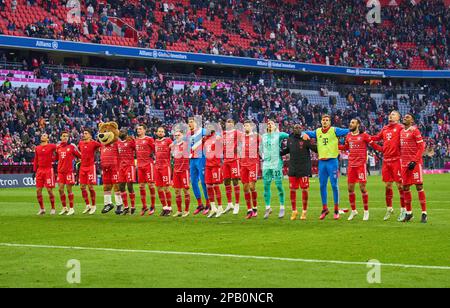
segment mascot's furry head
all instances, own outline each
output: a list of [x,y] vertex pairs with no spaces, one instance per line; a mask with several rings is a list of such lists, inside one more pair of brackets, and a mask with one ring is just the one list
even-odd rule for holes
[[116,142],[119,138],[120,133],[118,128],[118,124],[115,122],[107,122],[105,123],[100,123],[99,126],[98,140],[104,145],[112,144],[112,143]]

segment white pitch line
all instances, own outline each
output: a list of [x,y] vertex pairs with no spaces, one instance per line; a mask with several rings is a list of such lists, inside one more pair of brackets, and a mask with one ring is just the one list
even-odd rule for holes
[[[42,245],[19,244],[9,243],[0,243],[0,247],[32,248],[49,249],[71,250],[88,251],[110,252],[129,253],[155,254],[170,255],[184,255],[193,256],[216,257],[242,259],[265,260],[290,262],[309,263],[336,264],[339,265],[355,265],[366,266],[374,263],[366,262],[339,261],[333,260],[325,260],[305,259],[289,258],[262,256],[241,255],[227,254],[206,253],[196,252],[182,252],[170,251],[148,250],[139,250],[123,249],[105,248],[83,247],[58,246]],[[406,268],[426,269],[437,270],[450,270],[450,266],[440,266],[418,265],[399,264],[389,263],[380,263],[381,266],[389,267]]]

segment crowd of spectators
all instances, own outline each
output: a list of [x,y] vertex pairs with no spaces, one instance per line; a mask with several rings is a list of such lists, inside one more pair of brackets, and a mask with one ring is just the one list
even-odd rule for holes
[[[219,0],[190,0],[190,6],[183,6],[182,1],[169,3],[165,1],[147,0],[130,1],[124,0],[86,0],[82,10],[82,24],[70,26],[66,25],[55,34],[50,22],[40,22],[27,28],[26,34],[33,36],[79,40],[81,34],[95,43],[102,43],[101,35],[112,35],[115,31],[124,35],[129,27],[125,24],[120,31],[115,28],[109,17],[130,18],[134,19],[134,26],[137,30],[136,46],[161,49],[165,49],[175,43],[185,43],[189,47],[189,51],[257,58],[299,61],[303,62],[356,67],[400,69],[409,69],[415,58],[420,57],[430,69],[446,69],[450,67],[448,28],[450,23],[450,8],[446,7],[443,0],[417,1],[416,5],[409,1],[398,1],[399,6],[387,6],[382,8],[382,24],[370,24],[366,18],[368,11],[365,1],[355,0],[278,1],[274,0],[259,1],[241,0],[237,1]],[[251,40],[250,47],[229,42],[232,34],[238,34],[242,38]],[[212,21],[219,20],[222,29],[219,33],[205,26],[205,20]],[[44,0],[49,3],[50,10],[56,5],[64,5],[68,0]],[[163,13],[162,22],[155,19],[155,10]],[[244,21],[253,26],[251,30],[242,26]],[[198,40],[206,44],[197,44]],[[402,43],[414,43],[406,46]]]
[[[132,82],[130,71],[124,71],[124,76],[128,77],[124,87],[114,76],[97,88],[85,82],[80,90],[74,87],[75,78],[70,81],[68,87],[62,87],[61,76],[63,70],[49,69],[42,65],[35,69],[36,76],[43,76],[53,81],[48,88],[30,89],[26,87],[14,88],[6,81],[0,87],[0,163],[17,163],[30,162],[33,154],[34,145],[39,144],[40,136],[44,131],[50,134],[53,142],[58,142],[59,132],[67,130],[71,132],[72,141],[77,142],[83,128],[89,127],[95,131],[100,121],[117,121],[121,127],[129,127],[131,134],[137,123],[145,123],[149,128],[149,133],[153,135],[156,128],[163,124],[170,132],[174,124],[185,121],[188,117],[201,114],[204,120],[222,123],[228,118],[232,118],[241,123],[249,118],[258,123],[262,123],[269,118],[275,119],[282,130],[290,131],[292,124],[299,123],[306,129],[311,129],[320,125],[320,120],[323,113],[332,113],[334,125],[345,128],[353,117],[361,117],[369,133],[377,133],[386,122],[390,110],[398,109],[399,102],[409,104],[411,112],[417,116],[417,122],[428,143],[426,155],[438,158],[448,158],[450,151],[450,97],[448,91],[430,91],[421,96],[414,94],[393,102],[387,101],[378,107],[369,92],[358,89],[344,94],[347,98],[346,108],[337,108],[333,97],[329,98],[329,106],[317,105],[310,103],[307,97],[284,89],[273,87],[265,80],[247,79],[228,83],[229,87],[219,87],[219,82],[213,81],[210,86],[197,89],[190,82],[180,91],[174,92],[171,80],[165,77],[154,68],[148,72],[149,79],[145,82],[137,83]],[[84,75],[82,70],[76,70],[77,80],[84,80]],[[424,117],[422,112],[431,106],[435,110]],[[432,124],[438,124],[437,128]]]

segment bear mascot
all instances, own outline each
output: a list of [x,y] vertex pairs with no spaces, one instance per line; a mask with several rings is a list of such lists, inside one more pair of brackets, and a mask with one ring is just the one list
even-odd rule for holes
[[108,122],[104,123],[100,123],[99,126],[98,139],[102,145],[101,150],[101,164],[104,193],[104,208],[101,212],[104,214],[108,213],[115,208],[112,201],[112,193],[114,192],[116,207],[117,207],[115,213],[118,215],[122,214],[122,209],[123,203],[119,188],[119,157],[118,142],[120,133],[117,122]]

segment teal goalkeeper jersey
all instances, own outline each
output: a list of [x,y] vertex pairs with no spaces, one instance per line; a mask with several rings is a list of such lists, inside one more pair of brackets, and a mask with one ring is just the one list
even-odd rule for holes
[[262,136],[262,140],[260,152],[262,153],[263,159],[263,170],[273,169],[277,170],[282,169],[283,165],[283,161],[280,153],[282,141],[289,138],[289,134],[282,132],[277,132],[273,133],[267,133]]

